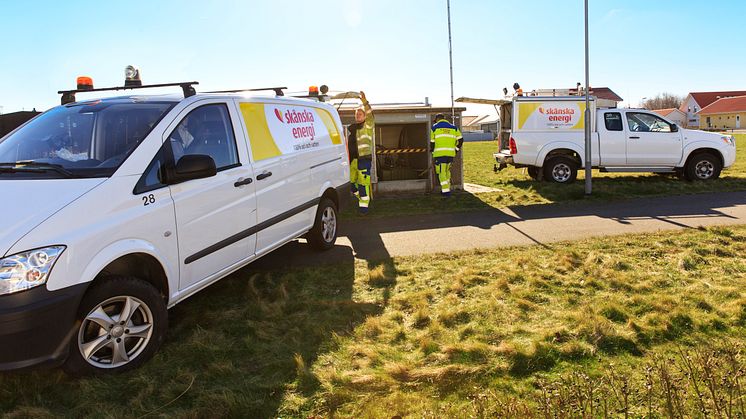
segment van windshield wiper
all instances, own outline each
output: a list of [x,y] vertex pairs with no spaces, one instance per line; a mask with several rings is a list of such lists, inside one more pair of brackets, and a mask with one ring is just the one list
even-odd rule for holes
[[31,161],[19,161],[17,162],[4,162],[0,163],[0,171],[13,173],[18,172],[34,172],[38,173],[48,171],[53,171],[67,178],[75,178],[77,176],[62,166],[57,164],[46,163]]

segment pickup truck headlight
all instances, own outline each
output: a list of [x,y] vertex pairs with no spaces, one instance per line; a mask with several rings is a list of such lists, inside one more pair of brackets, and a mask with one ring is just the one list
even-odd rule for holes
[[735,146],[735,140],[733,136],[722,136],[721,138],[726,144],[731,146]]
[[49,273],[62,252],[65,250],[65,246],[53,246],[44,248],[32,250],[9,256],[0,260],[0,295],[10,294],[36,287],[46,283]]

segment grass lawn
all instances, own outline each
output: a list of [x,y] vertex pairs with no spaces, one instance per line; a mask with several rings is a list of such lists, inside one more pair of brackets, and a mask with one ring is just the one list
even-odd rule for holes
[[744,416],[746,399],[746,226],[596,239],[573,243],[393,259],[371,267],[363,260],[330,266],[269,272],[240,271],[170,311],[171,328],[162,350],[140,370],[112,377],[72,379],[58,371],[0,374],[0,414],[10,417],[79,416],[116,417],[160,416],[177,417],[418,417],[555,417],[616,415],[649,416]]
[[584,173],[579,173],[578,181],[571,185],[559,185],[546,182],[536,182],[530,178],[524,169],[517,169],[510,167],[498,173],[493,172],[494,159],[491,155],[498,150],[496,142],[475,142],[465,143],[463,150],[465,182],[496,188],[499,192],[490,192],[474,194],[461,193],[446,203],[436,194],[426,196],[409,198],[374,199],[371,211],[371,216],[388,216],[400,214],[408,214],[457,211],[560,202],[570,202],[583,200],[604,201],[640,197],[746,190],[746,134],[736,134],[737,148],[737,159],[734,165],[722,173],[721,178],[710,182],[687,182],[670,175],[615,173],[601,173],[594,169],[593,176],[593,195],[587,199],[584,194]]

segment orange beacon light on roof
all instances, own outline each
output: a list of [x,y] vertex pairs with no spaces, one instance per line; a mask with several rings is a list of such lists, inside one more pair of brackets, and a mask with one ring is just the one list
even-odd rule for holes
[[93,83],[92,78],[85,76],[79,76],[81,77],[77,77],[77,89],[80,90],[93,90]]

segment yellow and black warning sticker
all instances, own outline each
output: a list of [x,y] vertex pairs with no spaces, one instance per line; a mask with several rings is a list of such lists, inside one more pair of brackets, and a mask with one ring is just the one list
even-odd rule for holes
[[402,149],[392,149],[376,150],[376,154],[393,154],[414,153],[423,153],[427,151],[427,149],[425,148],[406,148]]

